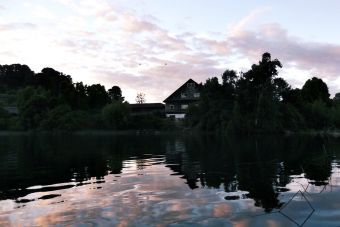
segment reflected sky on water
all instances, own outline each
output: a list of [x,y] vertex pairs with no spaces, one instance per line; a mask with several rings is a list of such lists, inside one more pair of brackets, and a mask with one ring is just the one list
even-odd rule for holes
[[0,136],[0,226],[9,226],[93,225],[102,226],[169,226],[198,225],[219,226],[295,226],[303,224],[307,226],[340,226],[340,171],[339,166],[340,140],[320,137],[277,137],[231,138],[227,136],[197,135],[185,136],[163,135],[58,135],[34,135]]

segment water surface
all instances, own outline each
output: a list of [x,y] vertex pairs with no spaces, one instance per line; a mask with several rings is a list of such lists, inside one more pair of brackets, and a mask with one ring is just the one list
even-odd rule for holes
[[232,138],[225,136],[197,135],[186,136],[156,135],[59,135],[38,134],[34,135],[0,135],[0,226],[61,226],[65,225],[98,226],[182,226],[190,225],[232,226],[340,226],[340,140],[316,137],[274,137]]

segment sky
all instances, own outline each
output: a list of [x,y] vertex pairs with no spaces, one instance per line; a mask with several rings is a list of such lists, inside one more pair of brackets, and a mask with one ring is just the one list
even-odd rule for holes
[[47,66],[72,76],[74,82],[82,81],[86,84],[103,84],[108,89],[115,85],[120,86],[127,101],[134,103],[137,92],[145,93],[147,102],[161,102],[182,84],[191,78],[200,83],[213,76],[219,77],[227,69],[233,69],[239,72],[248,70],[252,64],[257,63],[265,51],[271,53],[272,57],[280,60],[283,66],[278,75],[284,78],[294,87],[301,87],[306,80],[314,76],[322,78],[328,85],[332,95],[340,90],[340,32],[339,28],[340,16],[340,1],[336,0],[319,1],[315,0],[299,0],[273,1],[255,0],[249,1],[207,0],[25,0],[0,0],[0,65],[18,63],[27,65],[37,73]]

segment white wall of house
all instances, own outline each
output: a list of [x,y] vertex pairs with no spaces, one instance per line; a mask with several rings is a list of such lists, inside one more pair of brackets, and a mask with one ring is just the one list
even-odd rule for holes
[[185,118],[185,114],[166,114],[166,117],[174,117],[176,119],[184,119]]

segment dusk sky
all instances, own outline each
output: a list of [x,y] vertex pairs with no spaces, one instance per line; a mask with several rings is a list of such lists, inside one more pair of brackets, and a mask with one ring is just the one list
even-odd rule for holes
[[0,64],[11,64],[15,63],[26,64],[37,73],[44,67],[51,67],[73,77],[74,82],[82,81],[87,84],[102,83],[107,89],[115,85],[120,86],[128,102],[134,102],[136,93],[140,91],[145,92],[147,102],[161,102],[190,77],[198,82],[204,82],[207,78],[221,75],[226,68],[239,71],[246,71],[254,63],[258,63],[263,52],[270,52],[273,58],[279,59],[283,65],[280,75],[295,87],[301,87],[307,79],[316,76],[322,78],[329,86],[332,95],[340,90],[340,31],[339,27],[340,17],[340,0],[319,1],[313,0],[270,1],[174,0],[26,0],[0,0]]

